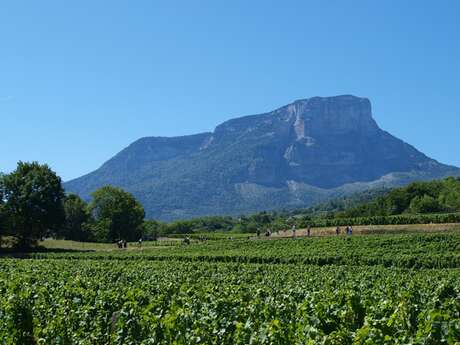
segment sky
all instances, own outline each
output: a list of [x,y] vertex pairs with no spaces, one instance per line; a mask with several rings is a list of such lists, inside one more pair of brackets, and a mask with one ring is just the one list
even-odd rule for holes
[[362,1],[358,0],[280,1],[263,0],[163,1],[146,0],[128,1],[42,1],[2,0],[0,8],[0,171],[11,172],[19,160],[46,163],[66,181],[90,172],[136,139],[147,136],[175,136],[210,131],[221,122],[236,117],[269,111],[301,98],[350,94],[369,98],[373,106],[373,114],[380,127],[411,144],[426,154],[444,163],[460,166],[460,145],[458,132],[460,128],[460,2],[455,0],[419,1]]

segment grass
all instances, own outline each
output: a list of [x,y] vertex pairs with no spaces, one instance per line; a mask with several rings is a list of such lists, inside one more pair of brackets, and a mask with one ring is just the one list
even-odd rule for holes
[[[118,248],[116,243],[103,243],[81,242],[67,240],[45,239],[44,241],[40,241],[39,244],[41,246],[48,249],[64,249],[76,251],[111,251],[115,250],[118,251],[121,249]],[[155,248],[164,247],[180,244],[180,239],[164,239],[157,241],[144,241],[141,246],[136,242],[132,242],[128,243],[126,250],[139,250]]]

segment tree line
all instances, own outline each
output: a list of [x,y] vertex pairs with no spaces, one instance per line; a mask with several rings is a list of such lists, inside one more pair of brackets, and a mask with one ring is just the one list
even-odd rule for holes
[[227,232],[242,233],[255,233],[269,228],[277,230],[284,230],[293,224],[291,220],[278,216],[276,212],[267,212],[263,211],[252,215],[242,215],[238,217],[226,216],[211,216],[199,217],[187,220],[178,220],[173,222],[167,223],[155,220],[146,220],[144,226],[145,234],[152,238],[161,236],[180,235],[198,233]]
[[337,213],[335,218],[348,218],[361,217],[384,216],[407,215],[426,214],[449,213],[460,212],[460,178],[450,177],[445,179],[426,182],[415,182],[403,187],[394,189],[381,196],[377,197],[372,201]]
[[224,232],[253,233],[269,229],[273,231],[285,230],[292,227],[360,225],[443,223],[460,222],[460,178],[450,178],[428,182],[416,182],[401,188],[374,191],[336,201],[332,200],[323,205],[317,205],[308,209],[278,212],[264,212],[236,217],[226,216],[210,216],[164,223],[156,220],[144,220],[145,214],[143,207],[131,194],[117,187],[105,186],[93,192],[91,201],[87,202],[74,194],[66,194],[63,188],[61,178],[46,165],[19,162],[16,170],[9,174],[0,175],[0,240],[6,236],[13,238],[16,246],[25,247],[36,244],[39,239],[50,236],[57,238],[80,241],[111,242],[121,239],[135,241],[142,237],[153,240],[162,235],[177,235],[207,232]]
[[122,239],[129,241],[135,241],[142,235],[145,213],[143,207],[131,194],[113,186],[105,186],[95,191],[92,195],[92,199],[88,204],[75,194],[66,194],[63,187],[61,178],[45,164],[19,162],[16,169],[9,174],[0,175],[0,240],[7,236],[13,239],[14,245],[21,248],[35,245],[38,240],[49,237],[80,241],[110,242]]

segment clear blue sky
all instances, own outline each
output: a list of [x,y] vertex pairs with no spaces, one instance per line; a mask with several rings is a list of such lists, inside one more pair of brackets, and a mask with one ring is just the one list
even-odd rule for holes
[[144,136],[174,136],[213,130],[216,125],[229,118],[268,111],[300,98],[351,94],[371,98],[375,118],[382,128],[412,144],[425,153],[443,162],[460,166],[460,1],[445,1],[331,1],[218,1],[46,1],[5,0],[0,2],[0,171],[11,172],[18,160],[46,162],[66,180],[88,173],[133,141]]

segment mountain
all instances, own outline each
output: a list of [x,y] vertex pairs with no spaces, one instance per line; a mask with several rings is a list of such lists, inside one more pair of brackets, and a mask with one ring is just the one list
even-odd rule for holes
[[420,152],[413,147],[379,128],[372,116],[370,100],[349,95],[330,97],[316,97],[299,100],[268,113],[237,118],[225,122],[216,127],[214,132],[178,137],[149,137],[140,139],[123,150],[95,171],[65,184],[66,191],[75,192],[87,200],[95,189],[108,184],[118,186],[132,193],[143,203],[148,217],[166,220],[178,219],[204,215],[223,214],[235,215],[263,210],[304,207],[329,198],[369,189],[402,185],[415,180],[426,180],[452,175],[460,175],[460,169],[439,163]]

